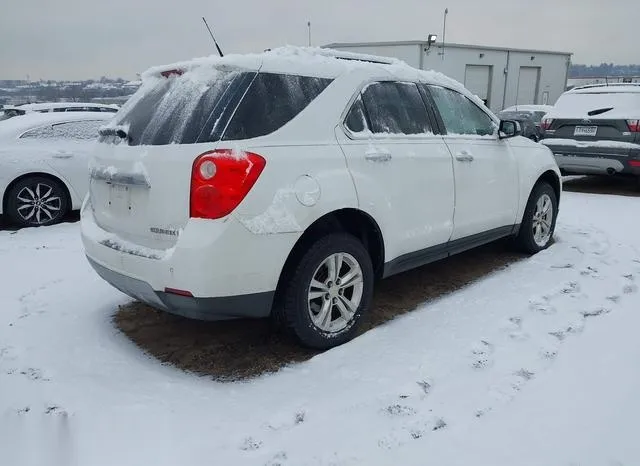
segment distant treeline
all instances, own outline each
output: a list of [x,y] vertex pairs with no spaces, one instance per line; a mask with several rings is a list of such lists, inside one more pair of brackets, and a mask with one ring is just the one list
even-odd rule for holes
[[640,76],[640,65],[619,65],[603,63],[599,65],[590,65],[572,64],[570,68],[569,75],[571,78],[590,77],[619,76]]

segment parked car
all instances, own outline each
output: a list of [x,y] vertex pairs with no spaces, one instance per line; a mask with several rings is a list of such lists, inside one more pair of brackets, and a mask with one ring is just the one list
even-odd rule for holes
[[537,142],[543,137],[543,132],[538,123],[534,121],[532,112],[522,111],[509,111],[503,110],[496,115],[502,120],[510,120],[519,122],[521,126],[522,136]]
[[98,128],[113,117],[113,113],[97,112],[76,112],[72,113],[33,113],[0,122],[0,207],[0,212],[18,226],[37,226],[54,224],[62,220],[68,210],[79,208],[88,188],[88,155],[98,136]]
[[640,84],[617,84],[615,85],[593,85],[575,88],[565,93],[560,97],[552,111],[545,116],[542,125],[545,131],[542,143],[548,146],[554,154],[562,172],[568,174],[625,174],[640,177]]
[[547,105],[525,104],[527,105],[517,105],[506,108],[502,111],[507,112],[526,112],[531,114],[532,120],[538,124],[540,123],[545,114],[549,113],[553,108],[553,106]]
[[185,63],[146,71],[143,85],[102,132],[91,170],[90,193],[81,211],[82,234],[87,257],[100,276],[125,293],[156,308],[187,317],[212,320],[240,317],[274,317],[306,346],[326,349],[351,339],[370,306],[375,279],[387,277],[500,238],[515,236],[523,249],[533,254],[549,246],[553,234],[561,190],[560,173],[549,149],[518,136],[518,123],[498,120],[472,93],[440,74],[416,70],[401,62],[354,54],[293,48],[246,56],[229,56]]
[[25,104],[17,106],[6,106],[2,107],[0,115],[0,121],[33,112],[43,113],[54,112],[99,112],[116,113],[119,108],[117,105],[93,103],[67,102],[55,102],[53,103],[45,103]]

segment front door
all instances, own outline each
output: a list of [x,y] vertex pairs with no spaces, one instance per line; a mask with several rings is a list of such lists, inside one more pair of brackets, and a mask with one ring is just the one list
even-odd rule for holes
[[508,141],[499,139],[495,122],[487,113],[465,96],[455,91],[443,87],[427,86],[439,112],[446,131],[443,137],[453,157],[456,196],[453,234],[451,240],[457,240],[486,232],[494,232],[498,235],[509,231],[516,221],[518,202],[518,167]]

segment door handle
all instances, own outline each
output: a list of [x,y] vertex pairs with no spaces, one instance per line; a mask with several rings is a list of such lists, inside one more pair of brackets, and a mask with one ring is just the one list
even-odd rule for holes
[[471,162],[475,159],[474,158],[471,153],[465,150],[461,150],[463,151],[458,152],[455,157],[457,161],[466,162]]
[[61,151],[59,151],[54,154],[53,153],[53,158],[62,159],[68,159],[73,157],[73,154],[69,152]]
[[373,150],[365,153],[365,159],[369,161],[376,162],[386,162],[391,161],[392,157],[391,153],[387,151],[377,150]]

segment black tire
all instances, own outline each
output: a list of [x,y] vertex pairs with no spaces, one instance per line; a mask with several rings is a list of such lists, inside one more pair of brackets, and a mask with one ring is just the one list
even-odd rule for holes
[[[526,206],[518,235],[516,239],[517,244],[520,249],[530,254],[534,254],[549,247],[552,243],[558,212],[558,203],[556,194],[552,187],[546,182],[539,182],[534,187],[531,193]],[[540,244],[536,241],[534,233],[534,218],[537,206],[539,200],[547,195],[550,200],[552,208],[552,215],[550,231],[548,238],[544,244]]]
[[[310,247],[294,267],[285,283],[281,303],[275,310],[276,321],[299,340],[304,346],[323,350],[343,344],[353,338],[360,322],[370,307],[374,284],[374,271],[369,253],[358,239],[346,233],[334,233],[321,238]],[[347,254],[345,261],[355,259],[362,273],[362,293],[360,301],[350,321],[347,321],[346,326],[334,332],[325,331],[316,325],[312,319],[312,313],[309,295],[312,280],[317,272],[322,274],[321,265],[331,256],[340,253]],[[330,303],[338,301],[338,305],[330,304],[329,321],[333,315],[341,316],[339,305],[345,305],[340,299],[341,294],[336,298],[329,298]],[[317,298],[321,304],[325,298]],[[355,294],[354,288],[349,289]]]
[[[67,214],[69,203],[66,189],[61,182],[51,178],[35,175],[23,179],[16,183],[7,194],[6,205],[6,213],[12,223],[20,227],[30,227],[51,225],[61,222]],[[29,199],[31,202],[24,201]]]

